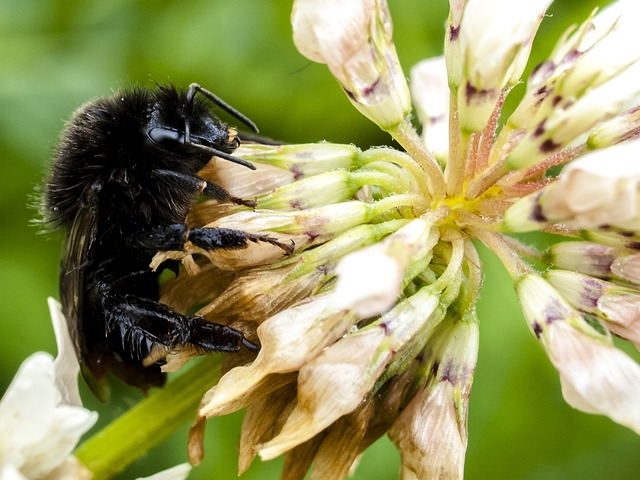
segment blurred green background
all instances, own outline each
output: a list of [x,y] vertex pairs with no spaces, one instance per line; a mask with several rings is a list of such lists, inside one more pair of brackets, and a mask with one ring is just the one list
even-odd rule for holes
[[[389,138],[356,112],[350,105],[323,66],[311,63],[297,53],[290,40],[289,3],[275,0],[143,1],[0,0],[0,203],[2,223],[0,242],[0,307],[2,366],[0,373],[0,392],[4,392],[22,360],[38,349],[56,353],[45,297],[56,296],[60,237],[40,235],[29,223],[34,216],[32,193],[44,173],[59,132],[73,109],[92,97],[107,94],[120,85],[135,83],[148,86],[169,81],[183,86],[198,81],[251,117],[267,136],[294,142],[324,140],[353,143],[361,147],[391,143]],[[607,419],[575,412],[563,402],[556,373],[522,320],[511,284],[501,266],[482,250],[486,265],[485,284],[481,305],[481,347],[471,403],[466,479],[565,479],[636,478],[640,470],[639,437]],[[391,0],[397,48],[406,71],[418,60],[441,52],[443,25],[449,8],[446,1]],[[207,430],[207,459],[189,478],[236,478],[236,450],[241,415],[210,421]],[[560,0],[553,5],[537,39],[530,68],[542,59],[566,26],[587,16],[593,7],[603,2]],[[150,474],[186,460],[186,427],[122,474],[123,479]],[[387,439],[382,439],[365,454],[354,478],[370,480],[396,478],[400,457]],[[124,391],[109,405],[98,404],[84,388],[86,406],[100,412],[102,426],[140,400],[138,392]],[[255,463],[242,479],[278,478],[282,461]]]

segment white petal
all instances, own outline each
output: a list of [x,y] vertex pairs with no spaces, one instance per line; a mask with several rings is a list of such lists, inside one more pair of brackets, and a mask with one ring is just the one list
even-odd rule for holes
[[423,392],[418,393],[400,415],[390,430],[390,437],[402,453],[402,469],[412,473],[417,478],[462,479],[467,442],[466,431],[460,429],[458,422],[454,399],[455,390],[450,382],[438,382],[426,398],[422,398]]
[[5,462],[14,464],[23,473],[31,478],[38,478],[48,473],[61,463],[77,444],[80,438],[97,420],[97,414],[80,407],[61,405],[62,397],[55,383],[54,366],[53,358],[49,354],[38,352],[24,361],[0,404],[0,422],[8,448],[3,453]]
[[291,17],[293,32],[293,39],[297,49],[308,58],[314,61],[334,65],[343,63],[350,58],[369,41],[369,25],[375,2],[371,0],[350,1],[336,0],[295,0]]
[[389,436],[401,452],[403,475],[410,474],[408,478],[418,478],[459,479],[463,477],[465,453],[468,441],[467,430],[468,402],[477,358],[479,342],[479,327],[475,313],[468,313],[465,320],[458,322],[439,332],[429,343],[422,359],[429,367],[432,376],[427,383],[413,398],[394,422],[389,431]]
[[75,448],[83,434],[87,432],[97,420],[97,413],[78,407],[72,407],[64,405],[60,405],[52,412],[49,425],[40,425],[45,435],[45,439],[37,444],[33,444],[28,447],[28,456],[22,469],[30,478],[38,478],[56,468]]
[[12,464],[7,463],[3,458],[3,463],[0,467],[0,480],[30,480],[25,476]]
[[547,351],[552,362],[559,371],[564,399],[572,406],[588,413],[603,414],[640,434],[640,370],[640,366],[627,355],[610,344],[593,338],[561,321],[555,321],[549,327]]
[[82,463],[74,456],[70,455],[65,458],[63,462],[41,479],[42,480],[91,480],[94,478],[94,474]]
[[577,50],[583,53],[577,57],[574,52],[568,52],[569,56],[574,55],[577,59],[561,81],[563,90],[567,95],[578,94],[588,86],[596,86],[616,75],[640,59],[640,31],[637,27],[637,20],[640,13],[639,3],[632,1],[613,2],[609,7],[604,9],[593,18],[593,26],[581,40]]
[[386,337],[383,328],[374,328],[345,337],[325,350],[317,357],[303,366],[300,370],[298,378],[298,400],[278,434],[274,438],[258,447],[259,453],[263,460],[273,458],[308,440],[322,431],[340,417],[353,411],[361,402],[383,370],[389,357],[388,352],[379,354],[379,347]]
[[614,260],[611,266],[611,271],[619,277],[632,282],[636,284],[640,284],[640,254],[628,255],[620,256]]
[[365,318],[382,313],[390,308],[398,300],[403,275],[403,271],[398,263],[379,249],[373,249],[369,248],[355,252],[346,256],[337,264],[336,271],[338,278],[333,297],[336,306],[349,309],[353,309],[361,316]]
[[569,224],[574,227],[587,229],[607,225],[625,226],[639,219],[640,162],[636,161],[640,154],[640,141],[636,140],[591,153],[571,163],[564,169],[556,183],[548,188],[541,201],[543,214],[551,220]]
[[9,462],[22,466],[31,446],[45,440],[48,427],[54,410],[60,399],[60,394],[54,385],[53,358],[48,353],[38,352],[27,358],[22,364],[0,403],[0,422],[8,449],[5,453],[5,460],[10,457]]
[[386,0],[324,0],[296,0],[292,14],[292,24],[294,32],[294,42],[301,53],[314,61],[325,63],[346,92],[350,101],[364,115],[384,129],[395,128],[404,121],[411,108],[409,89],[397,56],[392,39],[392,27]]
[[184,463],[168,469],[157,473],[148,477],[139,478],[136,480],[182,480],[186,479],[190,472],[192,467],[189,463]]
[[640,349],[640,295],[622,294],[604,294],[598,301],[598,307],[607,318],[607,326],[610,331],[620,336],[633,342],[636,348]]
[[57,346],[58,354],[54,362],[55,382],[62,395],[62,403],[73,406],[81,406],[82,402],[79,394],[77,378],[80,369],[76,354],[75,349],[70,337],[67,324],[62,312],[60,303],[50,297],[48,303]]
[[525,2],[516,2],[509,0],[466,0],[460,27],[459,44],[446,49],[447,65],[450,83],[458,89],[458,106],[461,126],[468,131],[478,131],[482,129],[490,117],[504,87],[520,78],[528,55],[533,37],[551,0],[529,0]]
[[[466,0],[460,31],[461,41],[467,53],[470,71],[469,75],[474,85],[484,88],[496,86],[502,88],[501,82],[505,76],[506,69],[515,56],[519,47],[534,36],[543,14],[550,4],[552,0],[532,0],[525,2],[514,2],[510,0]],[[479,80],[476,84],[475,78]]]
[[338,279],[334,292],[335,305],[341,308],[352,309],[361,316],[368,317],[382,313],[391,307],[399,298],[404,272],[410,262],[417,261],[430,253],[438,238],[438,231],[431,228],[431,224],[426,219],[415,219],[376,244],[349,254],[342,258],[336,267]]
[[437,57],[430,59],[424,60],[415,65],[411,71],[411,93],[416,111],[423,128],[422,134],[426,145],[435,155],[438,160],[446,159],[449,146],[449,87],[447,81],[447,72],[444,57]]

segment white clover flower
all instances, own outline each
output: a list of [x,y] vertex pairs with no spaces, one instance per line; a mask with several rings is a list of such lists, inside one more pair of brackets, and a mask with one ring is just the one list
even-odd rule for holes
[[[3,435],[0,445],[0,477],[18,479],[91,478],[91,473],[75,459],[69,456],[83,434],[87,432],[97,420],[97,414],[78,405],[77,386],[77,373],[79,369],[74,350],[67,333],[67,328],[58,303],[50,298],[49,305],[58,342],[59,354],[55,360],[49,354],[41,352],[35,353],[24,361],[0,403],[0,425]],[[57,376],[59,372],[64,372],[64,376]]]
[[[497,256],[511,277],[527,323],[558,373],[565,401],[584,412],[602,414],[640,434],[640,365],[611,342],[612,333],[638,346],[640,334],[640,224],[638,194],[640,66],[636,2],[616,1],[562,36],[553,52],[528,79],[521,79],[538,26],[551,1],[451,0],[443,58],[422,62],[412,70],[411,94],[422,129],[420,136],[409,120],[409,92],[393,42],[390,16],[385,0],[296,0],[291,18],[296,46],[308,58],[326,64],[355,107],[393,137],[403,150],[323,143],[242,146],[236,154],[259,165],[255,173],[225,174],[215,168],[202,172],[234,194],[255,197],[256,208],[202,201],[189,213],[190,224],[240,229],[291,241],[291,253],[255,244],[244,250],[204,252],[187,244],[185,251],[160,253],[153,265],[168,259],[181,259],[187,271],[165,285],[164,301],[184,311],[194,310],[214,321],[225,320],[262,347],[258,353],[228,357],[218,384],[204,394],[189,442],[192,463],[201,461],[205,419],[247,408],[240,444],[240,472],[246,471],[255,456],[268,459],[285,454],[285,476],[320,478],[345,478],[369,445],[387,431],[402,455],[402,478],[462,478],[466,448],[468,404],[477,358],[479,327],[476,308],[484,276],[474,240],[483,244]],[[557,241],[544,252],[510,235],[522,231],[555,232]],[[516,83],[527,80],[527,92],[512,114],[503,111],[505,99]],[[199,352],[180,352],[167,366],[174,369]]]

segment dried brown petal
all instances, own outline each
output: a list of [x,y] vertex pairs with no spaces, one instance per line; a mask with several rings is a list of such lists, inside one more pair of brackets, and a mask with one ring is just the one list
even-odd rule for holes
[[278,433],[295,404],[296,398],[296,375],[281,376],[287,378],[291,382],[249,405],[243,419],[239,449],[238,467],[240,475],[247,470],[257,453],[256,446],[273,437]]

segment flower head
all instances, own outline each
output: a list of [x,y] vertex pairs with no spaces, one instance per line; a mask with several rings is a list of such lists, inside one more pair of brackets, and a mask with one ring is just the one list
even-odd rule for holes
[[[247,230],[294,243],[288,256],[269,244],[231,252],[205,252],[189,246],[183,252],[165,252],[156,260],[181,259],[189,271],[168,284],[164,300],[185,310],[203,303],[200,313],[218,322],[225,318],[262,347],[258,355],[229,358],[219,383],[204,395],[191,439],[192,460],[198,461],[204,419],[247,407],[240,448],[240,471],[244,471],[256,455],[268,459],[283,454],[288,475],[302,476],[313,467],[312,478],[344,478],[367,446],[387,431],[401,453],[404,478],[461,478],[466,447],[468,403],[477,356],[479,324],[475,309],[484,274],[473,239],[492,249],[510,275],[530,329],[559,373],[565,401],[584,412],[603,414],[637,432],[640,427],[640,366],[611,342],[611,332],[638,344],[638,301],[640,290],[638,176],[633,159],[638,155],[639,56],[635,2],[622,0],[596,13],[562,37],[550,57],[532,73],[523,100],[513,113],[503,112],[504,99],[521,79],[536,31],[551,1],[516,2],[479,0],[451,1],[443,58],[419,64],[412,72],[411,94],[424,131],[418,132],[409,121],[408,89],[392,40],[391,18],[384,0],[334,1],[296,0],[292,16],[295,43],[304,56],[326,64],[355,107],[391,135],[404,150],[318,143],[278,146],[244,145],[235,154],[259,165],[255,177],[226,172],[220,182],[235,195],[256,196],[256,209],[203,201],[189,215],[194,224]],[[558,233],[557,241],[546,253],[511,236],[520,230]]]

